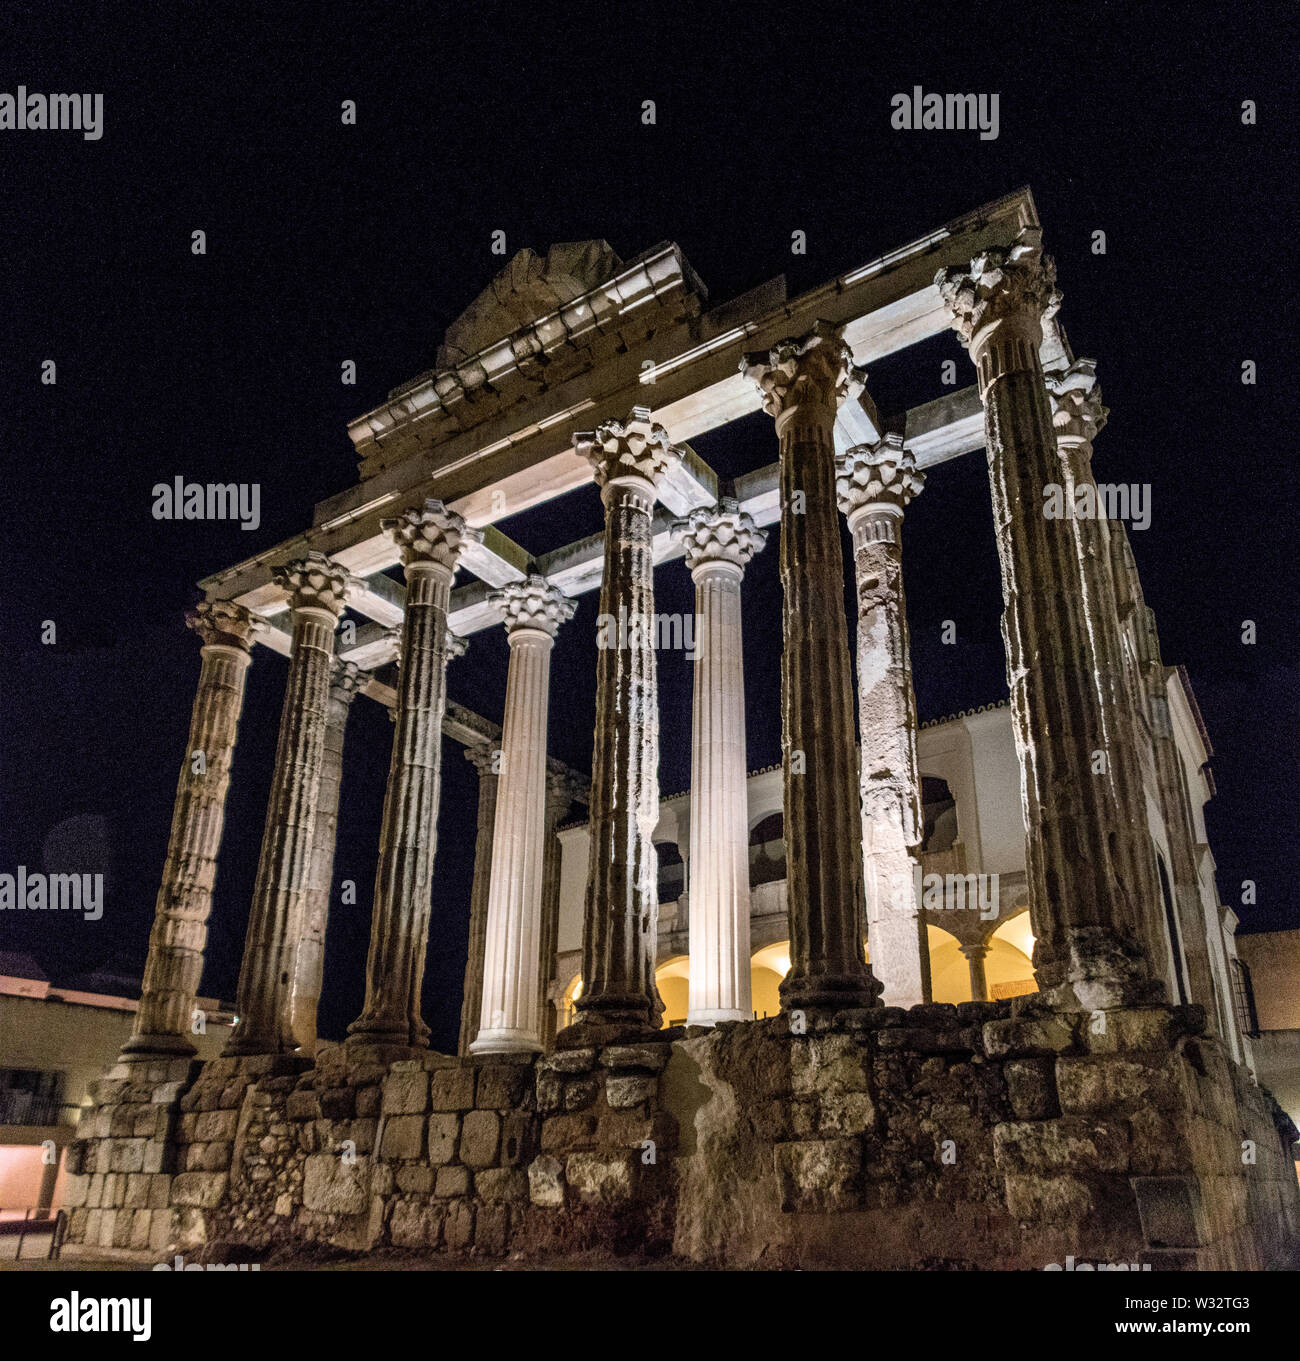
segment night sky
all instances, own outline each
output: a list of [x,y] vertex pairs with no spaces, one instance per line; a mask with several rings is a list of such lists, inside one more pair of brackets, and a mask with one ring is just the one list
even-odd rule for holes
[[[665,238],[676,241],[719,303],[784,272],[793,296],[1025,184],[1032,188],[1066,301],[1062,315],[1076,354],[1095,358],[1111,420],[1095,446],[1097,480],[1151,483],[1153,521],[1131,540],[1168,663],[1186,664],[1215,749],[1210,834],[1225,904],[1255,880],[1259,904],[1238,907],[1244,931],[1296,926],[1297,705],[1293,294],[1294,26],[1291,6],[1235,5],[1207,24],[1208,12],[1111,5],[930,9],[915,6],[407,5],[275,6],[269,20],[247,5],[9,4],[0,34],[0,89],[104,93],[104,134],[0,130],[1,351],[4,488],[0,608],[0,867],[107,873],[103,920],[0,913],[0,949],[30,952],[55,982],[142,968],[199,663],[199,642],[181,623],[199,579],[304,529],[316,502],[354,485],[357,463],[344,425],[431,364],[443,331],[503,264],[489,242],[502,229],[510,250],[603,236],[625,260]],[[918,705],[923,720],[1005,697],[1000,592],[984,458],[976,453],[935,468],[905,522],[905,563]],[[240,730],[202,992],[233,999],[273,760],[286,662],[258,648]],[[358,882],[358,905],[332,907],[321,1026],[333,1038],[358,1014],[391,725],[378,705],[358,699],[349,729],[335,877]],[[477,782],[458,745],[447,741],[424,1010],[438,1048],[454,1046],[467,926]],[[779,759],[780,598],[775,533],[746,576],[745,656],[751,769]],[[589,771],[594,704],[594,593],[560,634],[553,669],[552,753]],[[261,526],[153,520],[151,486],[174,479],[261,484]],[[999,135],[890,129],[890,95],[920,85],[928,92],[999,92]],[[948,334],[873,366],[868,387],[886,415],[941,394],[939,364],[955,356],[964,387],[974,370]],[[662,792],[689,786],[690,663],[661,653]],[[504,631],[480,632],[450,672],[450,697],[500,721],[507,673]],[[590,486],[500,527],[539,554],[601,528],[600,499]],[[723,477],[775,460],[771,420],[759,414],[693,442]],[[679,561],[656,572],[659,610],[689,612],[693,589]],[[1242,126],[1241,100],[1258,101],[1258,124]],[[942,620],[957,622],[957,645],[940,644]],[[44,360],[57,361],[57,385],[40,383]],[[807,232],[807,255],[791,255],[793,231]],[[207,232],[207,255],[190,253],[194,230]],[[357,126],[340,122],[346,99],[357,101]],[[345,359],[357,363],[356,386],[339,381]]]

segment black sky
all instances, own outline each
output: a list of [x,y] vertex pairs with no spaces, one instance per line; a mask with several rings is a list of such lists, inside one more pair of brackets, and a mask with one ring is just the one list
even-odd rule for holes
[[[423,5],[69,5],[9,5],[0,24],[0,90],[102,91],[106,132],[96,143],[72,133],[0,131],[0,358],[4,483],[0,610],[0,869],[41,868],[47,836],[68,817],[91,814],[74,869],[109,869],[108,902],[98,925],[3,914],[0,948],[31,951],[59,983],[101,964],[141,969],[198,666],[198,642],[180,624],[199,578],[303,529],[315,504],[357,480],[345,423],[431,364],[443,330],[498,270],[490,233],[504,230],[510,250],[602,236],[626,259],[664,238],[678,242],[717,303],[784,272],[794,295],[1026,183],[1033,190],[1066,298],[1063,317],[1076,353],[1096,358],[1111,419],[1095,450],[1098,479],[1152,484],[1153,523],[1131,539],[1168,662],[1187,665],[1215,748],[1210,834],[1223,901],[1237,907],[1243,879],[1257,882],[1258,906],[1238,906],[1244,931],[1296,925],[1297,698],[1294,442],[1295,25],[1291,6],[915,6]],[[978,454],[938,467],[907,517],[906,571],[919,707],[924,719],[1004,697],[997,567],[983,458]],[[235,765],[203,992],[233,997],[285,676],[282,658],[258,650]],[[332,910],[321,1025],[335,1037],[358,1011],[390,725],[378,707],[359,700],[350,727],[336,878],[357,880],[360,904]],[[474,773],[448,743],[425,1008],[438,1047],[454,1044],[473,848]],[[746,654],[751,768],[779,756],[779,589],[774,542],[747,575]],[[590,769],[596,600],[587,596],[556,648],[551,738],[555,754]],[[150,487],[176,477],[261,484],[261,527],[152,520]],[[1000,93],[1000,136],[891,130],[890,96],[919,84],[927,91]],[[940,361],[965,356],[947,335],[875,366],[869,387],[887,413],[939,394]],[[663,791],[689,784],[690,667],[671,653],[661,659]],[[600,502],[590,487],[502,527],[534,551],[597,530]],[[451,670],[451,697],[500,719],[507,648],[493,629]],[[694,443],[723,473],[774,460],[771,422],[758,415]],[[690,610],[690,579],[678,563],[656,574],[660,610]],[[1242,126],[1241,100],[1258,101],[1258,125]],[[957,622],[958,645],[939,644],[942,620]],[[341,124],[342,100],[357,101],[358,126]],[[342,360],[357,362],[357,386],[340,384]],[[1240,383],[1242,360],[1257,361],[1258,384]],[[39,366],[52,357],[58,385],[42,386]],[[207,255],[190,254],[193,230],[207,232]],[[794,230],[807,232],[807,255],[790,254]],[[57,644],[40,644],[45,619],[57,622]]]

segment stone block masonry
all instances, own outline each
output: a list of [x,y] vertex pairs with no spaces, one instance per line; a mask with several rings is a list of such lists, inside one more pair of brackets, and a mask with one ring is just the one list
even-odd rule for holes
[[70,1239],[159,1261],[169,1252],[241,1251],[262,1256],[373,1252],[527,1257],[626,1254],[719,1266],[1040,1269],[1065,1259],[1151,1264],[1155,1267],[1259,1269],[1270,1264],[1300,1232],[1292,1127],[1206,1032],[1200,1008],[1155,1006],[1064,1014],[1031,997],[1008,1002],[851,1009],[811,1019],[807,1034],[793,1034],[785,1018],[726,1024],[679,1039],[530,1054],[406,1058],[356,1043],[322,1051],[314,1065],[289,1055],[120,1065],[98,1084],[85,1135],[69,1152]]

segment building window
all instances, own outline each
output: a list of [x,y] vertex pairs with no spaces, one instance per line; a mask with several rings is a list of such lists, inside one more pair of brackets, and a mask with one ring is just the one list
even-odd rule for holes
[[682,856],[676,844],[671,842],[658,842],[654,847],[657,857],[657,900],[659,904],[676,903],[684,891],[685,885],[685,871]]
[[1239,958],[1231,957],[1229,961],[1231,968],[1234,1006],[1239,1027],[1246,1036],[1253,1038],[1258,1037],[1260,1032],[1250,971],[1249,967]]
[[752,829],[749,836],[750,880],[752,888],[767,883],[780,881],[786,879],[786,851],[783,816],[782,812],[774,812],[762,818]]
[[0,1069],[0,1125],[46,1126],[60,1124],[64,1077],[63,1073],[10,1069]]
[[955,800],[947,783],[938,777],[922,776],[923,853],[928,854],[950,851],[958,836],[958,826]]

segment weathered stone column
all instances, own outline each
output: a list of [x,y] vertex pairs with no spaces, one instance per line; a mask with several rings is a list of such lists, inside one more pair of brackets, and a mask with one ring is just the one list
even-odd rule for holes
[[923,835],[917,741],[918,732],[901,557],[901,528],[905,507],[921,491],[925,479],[899,434],[888,434],[876,444],[852,447],[837,457],[837,497],[853,538],[858,609],[857,652],[860,783],[868,946],[872,971],[882,984],[885,1004],[907,1008],[930,1000],[929,952],[925,920],[917,900],[915,876]]
[[332,671],[319,793],[312,837],[302,936],[298,945],[291,1008],[293,1032],[300,1053],[310,1057],[315,1055],[317,1039],[317,1011],[322,985],[325,942],[333,877],[345,732],[352,701],[368,679],[353,663],[336,660]]
[[[1095,776],[1111,780],[1121,821],[1114,829],[1115,854],[1143,916],[1144,941],[1149,960],[1163,964],[1167,934],[1148,823],[1139,754],[1137,717],[1125,683],[1125,664],[1111,560],[1109,523],[1099,499],[1091,465],[1094,437],[1104,426],[1108,415],[1095,374],[1095,361],[1083,359],[1044,375],[1060,461],[1062,499],[1079,566],[1084,614],[1093,637],[1102,701],[1104,770]],[[1059,307],[1060,291],[1053,296],[1052,307]],[[1088,513],[1089,491],[1092,513]]]
[[489,601],[504,613],[510,652],[502,741],[502,764],[494,830],[480,1030],[470,1049],[473,1053],[534,1052],[541,1050],[538,988],[541,953],[544,845],[546,826],[547,741],[550,657],[558,626],[572,616],[577,606],[542,576],[531,576],[491,594]]
[[291,594],[292,644],[274,771],[237,992],[237,1022],[225,1053],[231,1055],[290,1053],[295,1049],[291,1005],[298,944],[302,935],[312,839],[321,778],[336,625],[345,605],[349,575],[321,553],[310,553],[304,559],[273,569],[274,580]]
[[693,688],[692,775],[689,881],[689,1025],[751,1019],[750,920],[746,738],[742,643],[741,584],[747,563],[766,543],[766,535],[734,500],[723,500],[716,508],[699,508],[673,526],[696,588],[695,606],[697,625]]
[[761,387],[764,408],[775,417],[780,446],[781,537],[780,566],[783,587],[782,734],[791,967],[780,988],[784,1009],[872,1005],[881,989],[864,959],[863,940],[865,921],[861,835],[850,672],[832,434],[837,408],[857,378],[849,351],[836,330],[820,322],[808,336],[783,342],[769,353],[746,356],[742,369]]
[[203,602],[187,616],[187,623],[203,639],[201,671],[193,706],[187,746],[178,782],[168,848],[157,899],[140,1003],[132,1034],[121,1051],[124,1061],[161,1055],[191,1055],[197,1051],[190,1040],[192,1014],[201,976],[231,769],[254,630],[264,627],[263,622],[232,601]]
[[962,954],[967,960],[973,1001],[989,1001],[985,965],[985,961],[990,947],[986,942],[976,944],[964,944],[959,947]]
[[560,1032],[556,1042],[566,1048],[652,1031],[657,999],[654,971],[657,936],[657,859],[651,838],[659,815],[657,670],[651,634],[654,626],[652,519],[658,481],[681,454],[645,408],[637,407],[626,421],[606,422],[593,434],[575,436],[575,445],[593,464],[605,507],[604,560],[598,626],[597,695],[590,825],[590,866],[585,905],[582,975],[584,986],[574,1023]]
[[539,1030],[544,1051],[553,1048],[557,1029],[556,1007],[549,994],[554,975],[558,942],[562,849],[557,833],[557,827],[579,796],[576,781],[552,768],[547,775],[546,824],[543,861],[542,917],[539,968]]
[[478,788],[477,821],[468,944],[458,1049],[459,1054],[465,1056],[477,1034],[482,1006],[482,989],[493,838],[499,779],[500,750],[494,743],[486,742],[465,748],[463,755],[478,771]]
[[381,525],[399,547],[407,584],[394,737],[384,808],[367,965],[365,1005],[361,1016],[349,1026],[348,1044],[426,1048],[429,1032],[421,1013],[421,995],[427,946],[440,793],[441,731],[446,702],[446,663],[464,651],[464,644],[449,632],[447,620],[452,580],[464,545],[481,535],[441,502],[430,498],[419,509],[410,509]]
[[1105,696],[1094,634],[1096,621],[1087,616],[1078,559],[1068,523],[1044,516],[1049,485],[1058,481],[1059,459],[1039,358],[1041,319],[1053,288],[1054,266],[1041,254],[1041,231],[1026,227],[1012,247],[988,249],[965,267],[941,271],[935,280],[975,364],[984,408],[990,480],[1005,603],[1003,627],[1026,824],[1031,921],[1036,938],[1035,965],[1041,990],[1058,1006],[1091,1009],[1159,998],[1163,989],[1151,979],[1143,952],[1145,907],[1137,900],[1138,887],[1124,878],[1130,862],[1112,837],[1129,823],[1117,805],[1112,781],[1093,775],[1095,753],[1105,751]]

